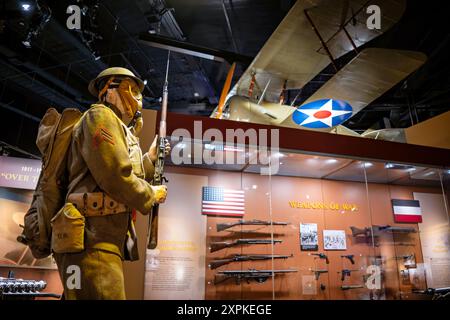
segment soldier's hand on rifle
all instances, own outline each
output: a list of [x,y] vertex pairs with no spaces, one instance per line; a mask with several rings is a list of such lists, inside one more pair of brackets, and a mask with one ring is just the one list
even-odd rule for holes
[[155,198],[155,202],[159,204],[161,204],[165,202],[167,195],[167,186],[165,185],[161,185],[159,186],[151,186],[154,192]]
[[[148,152],[150,159],[154,164],[157,159],[157,156],[158,150],[157,146],[158,142],[158,135],[156,135]],[[165,155],[167,155],[169,154],[171,149],[170,144],[166,138],[165,141]]]

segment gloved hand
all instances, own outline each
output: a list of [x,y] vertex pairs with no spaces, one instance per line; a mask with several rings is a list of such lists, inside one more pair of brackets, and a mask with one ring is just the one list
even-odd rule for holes
[[151,186],[153,190],[155,197],[155,203],[161,204],[165,202],[167,195],[167,186],[165,185],[162,185],[158,186]]
[[[158,135],[156,135],[149,149],[148,154],[150,158],[150,159],[154,164],[157,159],[157,151]],[[167,155],[169,154],[171,149],[170,144],[166,138],[165,141],[165,155]]]

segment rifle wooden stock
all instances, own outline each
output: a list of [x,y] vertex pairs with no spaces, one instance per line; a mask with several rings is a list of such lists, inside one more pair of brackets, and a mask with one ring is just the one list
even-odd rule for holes
[[231,276],[220,274],[216,275],[215,276],[214,281],[214,285],[216,285],[227,280],[232,278],[232,276]]
[[228,264],[232,262],[245,261],[264,260],[277,259],[286,259],[290,257],[294,257],[292,253],[290,256],[286,255],[236,255],[232,257],[224,259],[220,259],[212,261],[211,261],[209,265],[210,269],[215,269],[223,265],[224,265]]
[[220,259],[222,260],[217,260],[211,261],[209,265],[210,269],[215,269],[223,265],[229,264],[230,263],[236,260],[232,259]]
[[147,248],[150,249],[154,249],[157,247],[158,233],[158,221],[159,205],[155,204],[152,209],[152,214],[150,218],[150,229],[148,235],[148,242],[147,240],[148,245]]
[[362,235],[367,236],[367,229],[362,229],[352,226],[350,227],[352,234],[352,236],[355,237],[359,235]]
[[210,244],[210,252],[213,252],[218,251],[231,246],[233,245],[233,243],[225,242],[214,242]]

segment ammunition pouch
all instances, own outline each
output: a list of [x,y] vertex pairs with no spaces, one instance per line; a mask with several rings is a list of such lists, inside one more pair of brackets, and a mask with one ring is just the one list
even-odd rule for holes
[[116,201],[104,193],[102,192],[95,192],[93,193],[74,193],[70,194],[67,198],[67,202],[72,204],[86,217],[98,216],[102,216],[114,214],[126,213],[130,213],[131,211],[127,206]]
[[52,231],[51,244],[52,251],[56,253],[74,253],[84,251],[84,238],[85,218],[72,203],[66,203],[51,220]]

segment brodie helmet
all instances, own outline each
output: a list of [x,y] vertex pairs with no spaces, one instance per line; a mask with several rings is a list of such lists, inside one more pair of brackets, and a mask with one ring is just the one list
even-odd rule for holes
[[104,84],[104,81],[110,78],[110,77],[125,78],[127,77],[135,80],[141,92],[143,91],[144,87],[144,82],[133,74],[130,70],[120,67],[111,67],[113,68],[108,68],[104,70],[94,79],[89,83],[88,90],[93,96],[98,97],[100,91]]

